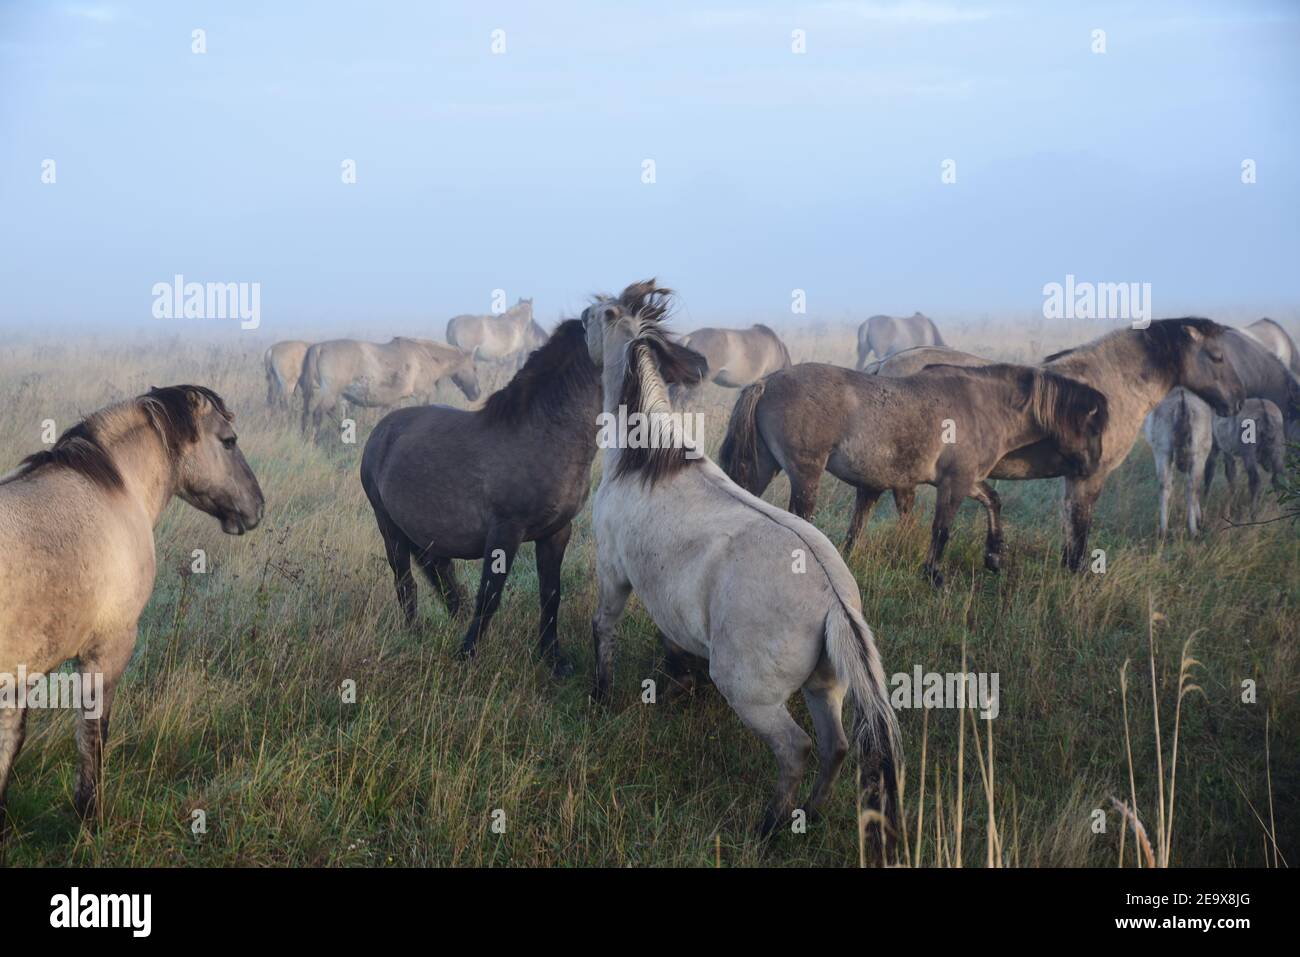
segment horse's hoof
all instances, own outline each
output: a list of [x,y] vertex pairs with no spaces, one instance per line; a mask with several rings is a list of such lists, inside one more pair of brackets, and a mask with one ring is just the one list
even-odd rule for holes
[[988,571],[996,573],[1000,571],[1002,560],[1001,555],[996,553],[986,553],[985,558],[985,566]]
[[555,678],[564,679],[568,678],[574,675],[575,669],[572,663],[565,657],[558,655],[550,656],[549,661],[552,673]]
[[932,569],[926,568],[922,570],[923,576],[934,588],[939,589],[944,586],[945,580],[942,572],[937,569]]

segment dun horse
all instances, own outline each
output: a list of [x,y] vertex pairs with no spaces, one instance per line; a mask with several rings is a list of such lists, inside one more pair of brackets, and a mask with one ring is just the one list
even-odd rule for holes
[[412,395],[431,399],[437,382],[449,377],[470,402],[478,399],[480,390],[473,356],[456,348],[428,340],[398,337],[385,344],[348,340],[333,340],[310,346],[305,357],[300,382],[303,401],[302,430],[305,436],[310,425],[319,433],[325,414],[337,417],[343,401],[369,408],[387,408]]
[[[1203,317],[1157,320],[1143,329],[1119,329],[1081,346],[1048,356],[1042,367],[1091,386],[1108,397],[1109,423],[1103,438],[1103,458],[1100,466],[1091,476],[1073,476],[1057,451],[1042,442],[1007,455],[990,474],[991,478],[1020,480],[1065,477],[1063,563],[1072,570],[1082,571],[1094,505],[1109,474],[1125,460],[1135,441],[1147,414],[1175,387],[1181,385],[1210,404],[1218,414],[1232,415],[1247,394],[1232,362],[1227,358],[1228,338],[1223,327]],[[975,365],[994,362],[961,353],[961,362]],[[944,362],[953,362],[952,350],[943,350]],[[889,362],[882,365],[882,375],[889,369]]]
[[532,299],[519,299],[516,305],[499,315],[460,315],[448,320],[445,337],[447,342],[483,361],[500,363],[521,362],[533,350],[541,346],[547,339],[546,332],[533,320]]
[[827,471],[856,488],[856,502],[844,547],[851,554],[873,506],[885,489],[902,490],[908,501],[915,485],[923,483],[937,487],[936,508],[924,573],[937,587],[944,582],[939,566],[956,510],[967,495],[983,503],[988,515],[985,563],[992,571],[1000,567],[1002,546],[1000,498],[983,480],[1006,453],[1044,441],[1067,463],[1072,474],[1087,476],[1096,469],[1102,453],[1101,436],[1107,424],[1107,401],[1097,390],[1051,372],[1021,366],[995,365],[978,368],[935,366],[902,380],[874,377],[833,365],[806,362],[746,388],[735,405],[719,458],[728,475],[752,494],[761,495],[778,471],[786,470],[791,482],[790,511],[804,519],[812,518],[822,472]]
[[268,388],[266,404],[288,409],[289,397],[297,393],[304,359],[310,343],[298,340],[276,342],[264,353],[264,363]]
[[[96,815],[102,758],[115,690],[135,647],[138,618],[152,591],[156,568],[153,527],[173,495],[218,518],[224,533],[239,535],[259,525],[265,503],[257,481],[237,445],[231,415],[220,397],[204,387],[184,385],[153,389],[138,398],[101,409],[65,432],[50,449],[31,455],[0,481],[0,676],[49,674],[69,659],[78,659],[77,672],[92,686],[102,675],[102,698],[93,712],[83,712],[77,730],[80,770],[73,800],[85,820]],[[0,694],[0,840],[5,827],[4,798],[8,779],[23,742],[28,709]]]
[[572,320],[562,323],[505,388],[491,396],[482,410],[472,412],[443,406],[405,408],[386,415],[371,433],[362,456],[361,479],[383,537],[399,603],[409,625],[416,621],[416,586],[409,567],[413,558],[436,588],[451,615],[456,616],[464,603],[451,560],[455,558],[483,560],[478,594],[462,651],[470,655],[496,610],[517,549],[522,542],[535,541],[541,602],[540,651],[560,675],[573,671],[560,654],[556,638],[561,565],[571,532],[571,522],[589,495],[600,404],[600,382],[586,349],[582,322]]
[[[601,481],[592,506],[597,547],[598,607],[592,623],[596,662],[594,697],[609,700],[616,626],[634,589],[662,633],[671,657],[689,655],[707,660],[711,679],[744,723],[772,749],[778,765],[778,784],[761,826],[764,835],[790,823],[797,790],[812,747],[809,737],[785,708],[788,697],[801,688],[816,727],[819,775],[804,809],[814,816],[827,797],[849,747],[840,719],[844,695],[851,692],[856,706],[860,788],[869,802],[882,782],[881,811],[890,822],[897,808],[896,768],[902,757],[898,730],[871,630],[863,619],[857,584],[833,546],[815,527],[739,489],[711,460],[686,448],[682,429],[673,424],[667,386],[697,382],[705,371],[702,358],[669,338],[661,324],[670,303],[670,292],[649,281],[630,286],[617,298],[599,298],[583,312],[591,356],[602,368],[605,412],[643,415],[661,425],[654,447],[605,448]],[[791,564],[802,554],[807,566],[802,574]]]
[[861,325],[858,332],[858,358],[856,369],[863,370],[872,354],[883,360],[900,351],[919,346],[945,346],[943,339],[932,320],[918,312],[911,317],[903,318],[881,315],[872,316]]
[[766,325],[756,324],[748,329],[703,328],[690,333],[681,339],[681,343],[704,357],[707,362],[706,380],[727,388],[742,388],[770,373],[791,366],[791,360],[787,347],[775,332]]

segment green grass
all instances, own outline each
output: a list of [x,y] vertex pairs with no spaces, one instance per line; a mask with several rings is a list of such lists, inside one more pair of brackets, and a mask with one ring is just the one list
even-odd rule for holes
[[[75,748],[68,714],[35,713],[10,789],[15,865],[851,865],[859,859],[853,773],[844,773],[821,821],[764,848],[752,835],[774,780],[772,759],[711,687],[675,704],[641,704],[641,681],[656,674],[655,628],[635,600],[621,628],[613,706],[598,710],[587,699],[595,581],[589,509],[580,515],[564,569],[560,634],[579,676],[558,682],[534,659],[537,584],[531,544],[520,554],[498,616],[472,665],[454,658],[464,623],[450,622],[421,580],[421,630],[402,628],[378,534],[355,474],[364,436],[378,415],[364,414],[357,446],[309,445],[298,438],[296,417],[264,409],[259,347],[240,339],[233,346],[174,342],[136,347],[15,346],[0,361],[6,392],[0,432],[9,462],[37,448],[43,418],[63,428],[83,412],[156,384],[193,380],[216,387],[237,411],[242,443],[267,495],[267,521],[249,537],[224,537],[212,519],[175,502],[157,529],[159,578],[115,709],[106,765],[103,824],[94,832],[80,828],[72,808]],[[1128,711],[1139,814],[1155,841],[1156,761],[1147,637],[1148,601],[1165,618],[1155,626],[1156,682],[1167,780],[1182,647],[1193,634],[1196,692],[1183,700],[1170,860],[1175,866],[1271,864],[1270,819],[1281,856],[1296,859],[1300,764],[1296,614],[1300,590],[1296,528],[1286,523],[1225,529],[1222,481],[1207,505],[1210,533],[1201,541],[1155,542],[1155,488],[1149,452],[1140,440],[1099,503],[1092,544],[1107,551],[1106,574],[1070,576],[1059,568],[1059,482],[1003,483],[1008,559],[1000,576],[982,569],[983,513],[973,502],[963,506],[945,562],[949,587],[935,593],[918,574],[928,534],[930,494],[922,491],[920,523],[900,528],[888,501],[877,508],[863,546],[850,562],[888,671],[959,671],[964,647],[970,668],[1000,674],[1001,714],[991,725],[954,711],[900,711],[908,762],[905,807],[909,849],[920,864],[956,864],[957,821],[966,866],[987,864],[991,814],[982,769],[991,730],[996,863],[1115,866],[1124,828],[1109,799],[1130,800],[1119,670],[1130,658]],[[792,335],[795,357],[849,359],[851,329]],[[844,534],[852,495],[827,476],[815,522],[836,541]],[[716,448],[734,392],[706,392],[710,444]],[[195,547],[208,551],[208,574],[184,575]],[[340,701],[343,681],[356,681],[357,704]],[[1246,679],[1258,683],[1258,703],[1241,702]],[[195,810],[206,812],[207,834],[190,833]],[[477,566],[457,563],[467,588],[477,582]],[[766,497],[784,506],[787,485],[780,479]],[[1105,810],[1106,832],[1093,831],[1094,809]],[[505,834],[490,828],[497,808],[505,812]],[[792,711],[811,728],[798,697]],[[1129,831],[1124,864],[1135,863]],[[925,795],[919,802],[923,739]],[[970,336],[957,347],[984,348]]]

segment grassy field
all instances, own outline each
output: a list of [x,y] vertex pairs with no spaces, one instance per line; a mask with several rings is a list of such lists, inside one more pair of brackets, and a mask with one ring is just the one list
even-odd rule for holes
[[[775,773],[770,756],[711,687],[674,704],[642,705],[639,686],[659,665],[654,627],[635,599],[622,626],[613,708],[600,711],[587,701],[595,564],[589,509],[580,514],[565,566],[560,638],[577,662],[579,676],[558,682],[533,657],[538,591],[531,544],[524,547],[493,628],[470,665],[453,657],[464,624],[449,620],[421,579],[421,631],[402,628],[380,539],[356,475],[365,434],[379,416],[363,413],[357,444],[303,442],[295,415],[266,409],[260,355],[267,342],[233,334],[223,343],[186,340],[116,345],[28,341],[0,354],[2,470],[39,446],[42,420],[53,418],[61,431],[82,413],[157,385],[194,381],[215,387],[236,411],[240,440],[267,496],[267,520],[249,537],[224,537],[213,519],[175,501],[157,529],[159,578],[116,706],[107,756],[103,824],[95,833],[80,828],[72,807],[75,751],[69,714],[36,713],[10,788],[14,865],[853,865],[860,857],[852,773],[843,774],[822,821],[764,847],[753,835]],[[999,673],[1001,714],[991,723],[957,710],[900,711],[907,757],[905,808],[908,861],[926,865],[1135,865],[1134,843],[1110,799],[1132,803],[1157,847],[1160,794],[1153,703],[1159,707],[1164,801],[1173,805],[1168,858],[1173,865],[1269,866],[1300,856],[1299,537],[1290,523],[1227,528],[1222,479],[1208,502],[1205,539],[1156,542],[1155,486],[1150,454],[1141,439],[1100,499],[1092,544],[1108,552],[1106,574],[1068,575],[1059,568],[1058,482],[1003,483],[1008,559],[1000,576],[982,570],[983,512],[971,501],[962,508],[946,560],[949,587],[935,593],[918,574],[928,533],[929,489],[921,492],[922,522],[901,528],[888,501],[876,510],[863,548],[850,560],[888,672],[973,670]],[[1051,335],[987,323],[950,336],[956,347],[1025,361],[1100,333],[1083,323],[1054,326]],[[855,332],[847,325],[791,331],[793,357],[851,363]],[[827,478],[815,522],[836,541],[844,534],[852,491]],[[704,395],[711,451],[718,445],[734,393],[710,388]],[[1176,764],[1170,760],[1184,646],[1190,640],[1192,691],[1182,699]],[[188,574],[195,548],[207,550],[208,573]],[[477,583],[477,564],[457,563],[463,583]],[[784,506],[788,487],[781,479],[766,497]],[[357,703],[342,703],[340,686],[355,680]],[[1127,660],[1128,741],[1120,675]],[[208,831],[195,836],[190,821],[203,810]],[[1244,681],[1257,683],[1257,701],[1242,702]],[[492,831],[495,810],[504,811],[504,834]],[[1154,686],[1147,642],[1153,628]]]

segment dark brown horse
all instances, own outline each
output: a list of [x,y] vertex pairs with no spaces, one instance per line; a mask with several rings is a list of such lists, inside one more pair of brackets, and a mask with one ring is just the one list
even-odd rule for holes
[[483,559],[478,595],[461,651],[470,656],[497,607],[519,544],[535,540],[541,604],[540,651],[559,675],[573,671],[558,651],[556,628],[560,599],[560,572],[574,517],[586,501],[590,488],[602,391],[598,372],[589,355],[581,320],[563,322],[504,389],[491,396],[479,412],[443,406],[410,407],[392,412],[380,421],[365,444],[360,476],[383,537],[399,603],[409,625],[416,621],[416,586],[409,567],[413,557],[436,588],[451,615],[456,616],[464,602],[451,560]]
[[951,522],[962,500],[969,495],[985,505],[989,520],[985,565],[997,569],[1001,551],[1000,505],[996,493],[983,480],[1005,454],[1040,441],[1052,445],[1074,474],[1087,475],[1096,469],[1102,455],[1101,436],[1108,422],[1107,399],[1095,389],[1048,371],[1009,364],[967,368],[933,366],[911,377],[891,379],[817,363],[805,363],[772,375],[746,389],[735,406],[719,460],[730,477],[753,494],[760,496],[778,470],[787,471],[791,484],[790,512],[810,520],[823,470],[856,487],[857,499],[844,548],[850,553],[872,508],[884,489],[911,488],[924,482],[938,488],[931,541],[923,572],[937,586],[944,582],[938,566],[948,539]]

